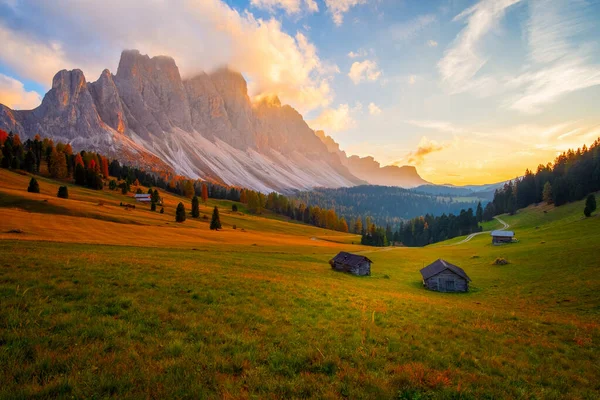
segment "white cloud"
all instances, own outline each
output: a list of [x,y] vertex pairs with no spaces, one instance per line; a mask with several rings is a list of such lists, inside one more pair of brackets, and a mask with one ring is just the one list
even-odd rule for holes
[[408,78],[408,84],[413,85],[415,84],[417,80],[417,76],[415,75],[410,75]]
[[375,103],[371,102],[368,107],[370,116],[371,115],[379,115],[383,112],[382,111]]
[[13,109],[32,109],[40,105],[41,101],[41,97],[36,91],[27,91],[21,82],[5,75],[0,74],[0,104],[3,104]]
[[428,42],[427,40],[427,46],[430,47],[436,47],[438,46],[438,42],[433,40],[429,40]]
[[359,84],[362,80],[369,81],[376,81],[381,76],[381,72],[378,67],[376,62],[371,60],[366,60],[361,62],[354,62],[351,67],[350,72],[347,74],[354,83],[355,84]]
[[333,109],[329,108],[324,110],[317,118],[308,122],[311,127],[316,130],[323,130],[327,132],[338,132],[347,130],[356,127],[356,122],[352,115],[361,111],[362,109],[362,104],[356,103],[355,107],[351,107],[347,104],[340,104],[337,109]]
[[390,30],[391,36],[394,40],[405,41],[412,39],[416,36],[427,27],[433,23],[437,20],[436,16],[432,14],[427,14],[416,17],[412,20],[405,23],[392,26]]
[[481,40],[495,27],[505,14],[506,9],[522,0],[482,0],[455,17],[454,21],[467,19],[467,25],[458,35],[451,46],[445,53],[443,58],[437,65],[443,81],[448,87],[451,93],[458,93],[470,90],[478,90],[493,83],[488,76],[477,80],[476,75],[488,60],[479,49]]
[[359,49],[357,52],[351,51],[347,54],[349,58],[355,59],[356,58],[362,58],[367,56],[368,55],[367,51],[363,49]]
[[352,7],[359,5],[365,4],[368,0],[325,0],[325,3],[330,13],[331,13],[333,22],[338,26],[341,26],[343,23],[343,14],[348,12]]
[[315,0],[251,0],[251,5],[258,8],[273,12],[278,9],[285,11],[287,15],[297,14],[305,10],[309,12],[318,12],[319,10],[318,6]]
[[[293,35],[284,32],[280,22],[273,18],[266,20],[256,18],[249,12],[240,13],[220,0],[167,2],[159,1],[150,2],[139,0],[106,0],[102,2],[82,2],[78,0],[59,0],[52,2],[39,2],[35,0],[24,0],[15,5],[22,23],[33,28],[27,31],[10,29],[4,20],[7,16],[0,16],[0,41],[2,45],[0,61],[28,78],[49,86],[54,73],[63,68],[82,68],[89,80],[95,80],[103,68],[109,67],[114,72],[121,50],[134,47],[150,55],[166,54],[174,58],[184,76],[226,65],[243,72],[249,78],[254,95],[265,93],[278,93],[282,101],[293,105],[302,112],[329,105],[334,98],[329,81],[338,68],[321,60],[314,46],[307,37],[300,33]],[[44,30],[35,31],[40,19],[44,20]]]

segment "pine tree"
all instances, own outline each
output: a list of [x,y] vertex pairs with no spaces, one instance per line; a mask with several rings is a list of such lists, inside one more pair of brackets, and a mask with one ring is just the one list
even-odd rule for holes
[[156,204],[153,200],[151,203],[151,211],[156,211]]
[[85,185],[86,177],[86,173],[83,164],[76,163],[75,172],[75,183],[78,185],[84,186]]
[[67,186],[60,186],[58,190],[57,197],[61,198],[68,199],[68,190]]
[[180,202],[177,207],[176,210],[176,222],[184,222],[186,219],[186,214],[184,205]]
[[195,195],[192,199],[191,204],[191,209],[192,207],[191,213],[193,218],[198,218],[200,214],[199,203],[198,197],[196,196]]
[[483,220],[483,209],[480,201],[477,206],[476,213],[476,219],[478,223],[481,223]]
[[36,179],[32,177],[29,184],[27,191],[31,193],[40,193],[40,190],[39,185]]
[[201,192],[201,196],[203,203],[206,203],[209,196],[208,195],[208,189],[206,184],[204,182],[202,185]]
[[552,186],[550,182],[547,182],[544,184],[542,197],[544,202],[548,204],[552,204],[553,202],[553,195]]
[[215,205],[213,212],[210,227],[211,230],[218,230],[222,228],[220,220],[218,208]]

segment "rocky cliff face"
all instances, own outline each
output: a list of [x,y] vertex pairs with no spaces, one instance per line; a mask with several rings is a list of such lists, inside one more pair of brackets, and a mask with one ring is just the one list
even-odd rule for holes
[[80,70],[61,71],[55,75],[52,87],[39,107],[30,111],[16,111],[0,105],[0,128],[18,133],[25,138],[38,134],[71,143],[77,149],[96,150],[153,169],[171,169],[182,175],[253,188],[261,191],[303,189],[320,186],[327,187],[351,186],[365,182],[353,175],[337,156],[329,152],[293,107],[282,105],[275,97],[253,105],[248,96],[246,82],[242,75],[227,69],[221,69],[209,74],[202,73],[183,81],[173,58],[163,56],[151,58],[132,50],[123,52],[116,75],[105,70],[96,82],[88,83]]
[[415,167],[411,166],[387,166],[383,167],[372,157],[359,157],[355,155],[348,157],[344,151],[340,150],[339,144],[334,141],[331,137],[326,135],[323,131],[316,131],[315,134],[326,146],[329,152],[336,155],[344,166],[355,176],[366,181],[370,184],[376,185],[393,186],[398,186],[406,188],[412,188],[429,183],[420,177]]

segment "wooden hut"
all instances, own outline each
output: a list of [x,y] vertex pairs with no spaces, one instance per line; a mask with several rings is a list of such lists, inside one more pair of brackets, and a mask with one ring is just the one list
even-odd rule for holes
[[501,244],[510,243],[514,241],[514,237],[515,235],[513,231],[512,231],[495,230],[491,232],[492,240],[492,244],[496,245]]
[[341,252],[333,258],[329,262],[332,268],[337,271],[350,273],[356,275],[362,276],[371,274],[371,267],[372,261],[366,257],[359,255],[349,253],[345,252]]
[[469,288],[469,283],[471,280],[467,275],[463,269],[444,260],[439,259],[420,270],[423,278],[423,283],[426,288],[431,290],[443,292],[467,292]]

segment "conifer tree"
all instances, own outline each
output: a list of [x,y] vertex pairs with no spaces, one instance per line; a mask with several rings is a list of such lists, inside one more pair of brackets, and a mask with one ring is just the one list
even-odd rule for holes
[[596,200],[594,194],[590,194],[586,199],[586,203],[584,211],[584,213],[588,218],[595,211],[597,206],[596,204]]
[[31,193],[40,193],[40,190],[39,185],[36,179],[32,177],[29,184],[27,191]]
[[211,230],[218,230],[222,228],[219,215],[218,207],[215,206],[213,212],[210,227]]
[[196,196],[195,195],[192,199],[191,204],[191,209],[192,207],[191,213],[193,218],[198,218],[200,214],[199,203],[198,197]]
[[478,223],[481,223],[483,220],[483,209],[480,201],[477,206],[476,213],[476,219]]
[[544,184],[542,197],[544,202],[548,204],[552,204],[553,202],[553,195],[552,186],[550,182],[547,182]]
[[180,202],[177,207],[176,210],[176,222],[178,222],[180,223],[185,221],[186,219],[185,207],[184,207],[183,203]]
[[156,211],[156,204],[153,200],[151,203],[151,211]]

